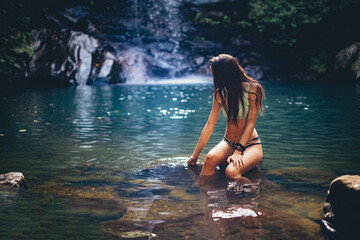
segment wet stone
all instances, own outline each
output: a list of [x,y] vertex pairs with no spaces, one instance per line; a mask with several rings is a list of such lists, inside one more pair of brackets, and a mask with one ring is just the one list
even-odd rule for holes
[[327,187],[329,182],[334,178],[334,174],[326,171],[321,170],[317,170],[301,167],[293,167],[291,168],[277,169],[271,170],[266,173],[266,177],[270,180],[276,183],[280,184],[289,189],[294,191],[303,192],[318,191],[323,191]]
[[199,198],[198,196],[194,194],[190,194],[187,190],[183,189],[177,189],[179,190],[175,190],[171,191],[170,196],[176,199],[187,201],[191,201],[198,200]]
[[54,194],[63,198],[64,198],[66,203],[69,208],[71,208],[73,213],[81,215],[88,216],[95,219],[102,220],[108,220],[121,218],[125,213],[127,208],[125,207],[128,205],[125,200],[119,198],[115,191],[115,187],[111,186],[102,187],[92,186],[80,186],[76,187],[72,186],[57,186],[55,182],[50,182],[42,186],[38,189],[34,188],[34,191],[39,190],[43,195]]
[[360,233],[359,232],[358,228],[360,220],[360,175],[344,175],[335,179],[331,182],[324,206],[324,216],[321,223],[323,231],[329,239],[358,239]]
[[[166,221],[158,220],[152,220],[148,221],[140,220],[135,221],[133,220],[124,220],[110,221],[101,223],[101,227],[104,232],[108,235],[113,236],[124,238],[124,235],[130,233],[142,233],[143,235],[135,239],[149,239],[149,236],[155,236],[159,239],[172,239],[177,237],[177,233],[179,236],[183,236],[184,230],[188,227],[196,228],[196,224],[193,222],[198,222],[203,216],[202,212],[198,214],[195,214],[184,217],[180,217],[175,219],[170,219]],[[169,235],[166,231],[170,230]]]
[[13,187],[17,187],[27,189],[28,187],[23,174],[20,172],[11,172],[4,174],[0,174],[0,185],[5,185]]
[[261,196],[258,202],[259,203],[259,207],[263,207],[275,210],[280,210],[286,213],[292,214],[296,214],[302,217],[308,218],[314,221],[320,221],[322,212],[323,202],[322,204],[323,194],[306,193],[302,192],[290,191],[281,185],[268,180],[264,180],[261,185]]

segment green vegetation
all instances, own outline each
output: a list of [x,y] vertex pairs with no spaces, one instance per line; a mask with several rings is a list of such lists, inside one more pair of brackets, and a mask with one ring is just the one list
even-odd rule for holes
[[27,30],[27,25],[29,24],[30,18],[26,14],[26,10],[24,5],[20,1],[16,0],[6,0],[1,3],[3,8],[0,10],[0,14],[1,22],[6,24],[2,24],[0,34],[1,43],[0,46],[1,51],[0,60],[0,74],[1,82],[6,82],[8,83],[12,81],[14,73],[26,68],[26,60],[33,52],[33,51],[29,44],[29,36],[30,34]]
[[[200,26],[198,34],[202,39],[211,38],[218,42],[231,43],[234,38],[249,40],[255,44],[271,48],[275,46],[282,51],[292,53],[301,64],[315,73],[324,74],[329,69],[328,65],[339,50],[356,41],[360,41],[360,33],[357,28],[359,18],[352,20],[358,13],[360,9],[360,0],[352,0],[248,0],[246,1],[223,1],[219,3],[209,4],[191,17],[194,22]],[[23,0],[4,0],[0,5],[0,33],[0,83],[10,83],[14,78],[23,76],[26,71],[28,61],[33,53],[30,40],[30,30],[40,24],[44,15],[51,14],[67,7],[80,5],[88,6],[90,10],[103,15],[121,15],[126,7],[134,4],[134,0],[54,0],[50,1],[40,0],[27,1]],[[140,15],[144,6],[138,6]]]
[[347,6],[358,3],[356,0],[344,0],[340,1],[334,0],[319,0],[315,1],[309,0],[290,1],[286,0],[250,0],[249,2],[250,10],[247,21],[251,24],[255,25],[259,32],[263,32],[268,35],[270,40],[275,43],[293,45],[296,43],[300,28],[309,25],[320,23],[327,14],[342,9]]
[[310,59],[310,64],[309,68],[313,71],[319,74],[322,74],[326,72],[326,67],[328,59],[327,53],[324,51],[320,51],[318,54]]
[[33,49],[31,47],[30,32],[32,28],[39,27],[43,21],[44,16],[58,11],[67,7],[79,5],[89,6],[90,9],[104,14],[115,13],[119,13],[120,9],[124,9],[128,5],[128,0],[53,0],[49,1],[41,0],[35,0],[31,1],[25,0],[3,0],[0,5],[0,49],[1,53],[0,58],[0,86],[12,84],[15,79],[24,77],[27,70],[27,65],[33,53]]
[[358,13],[360,9],[360,1],[356,0],[319,0],[315,1],[309,0],[250,0],[246,1],[239,1],[228,3],[224,1],[222,4],[208,6],[196,14],[195,19],[196,23],[204,27],[203,35],[207,35],[206,24],[210,27],[216,26],[216,36],[208,35],[207,37],[217,41],[221,41],[231,43],[234,38],[249,40],[256,44],[285,53],[295,61],[296,66],[304,68],[318,74],[324,74],[329,67],[337,52],[353,42],[360,40],[360,35],[356,25],[359,20]]
[[205,16],[200,12],[196,14],[195,19],[194,19],[196,23],[203,24],[212,25],[210,26],[220,25],[221,23],[221,21],[214,20],[213,18],[207,17]]

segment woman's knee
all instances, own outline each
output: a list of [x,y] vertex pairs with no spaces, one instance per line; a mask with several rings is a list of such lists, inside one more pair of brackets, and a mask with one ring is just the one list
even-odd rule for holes
[[241,173],[240,170],[236,169],[236,168],[231,162],[230,166],[229,164],[225,170],[225,174],[227,178],[236,179],[241,177]]
[[213,166],[217,166],[218,164],[218,159],[217,155],[211,152],[209,152],[206,156],[204,162],[205,164]]

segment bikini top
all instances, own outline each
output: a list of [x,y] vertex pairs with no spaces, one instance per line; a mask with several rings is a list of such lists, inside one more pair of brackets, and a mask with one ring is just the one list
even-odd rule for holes
[[[250,82],[246,87],[243,97],[244,108],[244,112],[241,103],[239,105],[239,113],[238,111],[237,119],[247,119],[249,110],[249,107],[248,94],[250,87]],[[224,103],[222,107],[222,112],[226,119],[228,119],[228,117],[225,108]]]

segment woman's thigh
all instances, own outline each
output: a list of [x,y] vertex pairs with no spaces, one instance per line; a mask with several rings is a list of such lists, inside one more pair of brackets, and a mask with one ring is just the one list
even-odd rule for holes
[[243,155],[244,169],[242,173],[243,173],[247,172],[257,166],[261,162],[263,157],[263,153],[261,144],[257,144],[259,145],[254,145],[246,149],[246,150]]
[[226,175],[231,178],[236,178],[247,172],[255,167],[261,162],[263,157],[263,153],[261,144],[257,145],[254,145],[250,147],[247,148],[242,157],[243,162],[243,166],[241,168],[237,169],[236,168],[232,163],[227,167],[226,171]]
[[227,159],[234,151],[232,147],[229,144],[222,140],[221,142],[217,144],[214,148],[212,148],[206,156],[204,164],[201,173],[201,175],[211,175],[215,174],[215,170],[216,166],[220,164],[225,163]]

